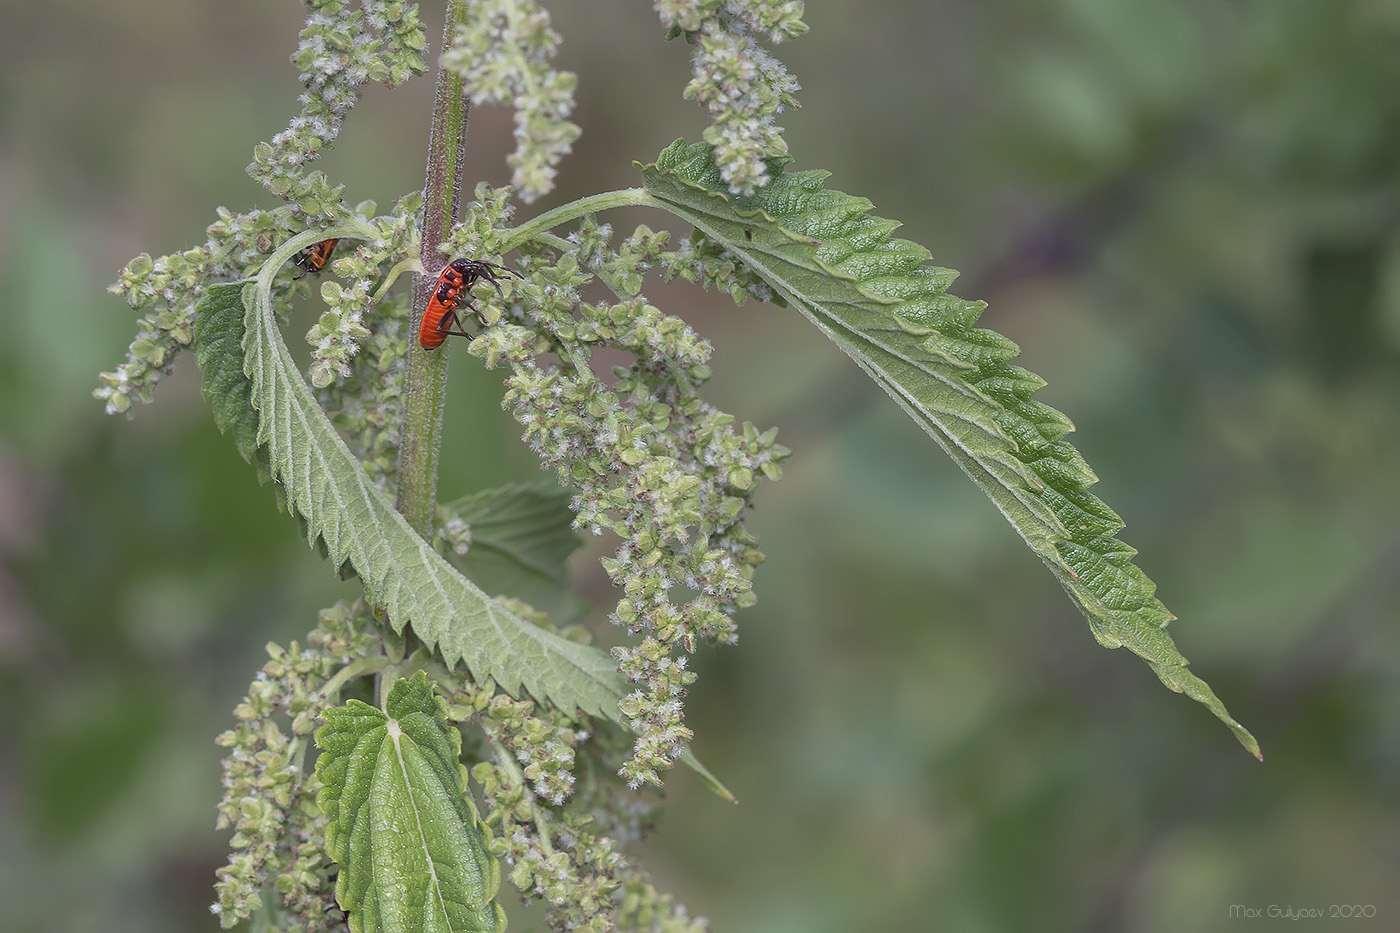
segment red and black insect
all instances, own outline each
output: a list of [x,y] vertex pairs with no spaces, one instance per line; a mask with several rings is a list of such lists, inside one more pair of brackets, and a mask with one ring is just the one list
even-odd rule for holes
[[298,280],[313,272],[320,272],[328,262],[340,238],[330,238],[314,244],[298,253],[294,260],[295,264],[303,269],[302,273],[293,279]]
[[[502,295],[499,280],[500,274],[507,273],[521,277],[515,271],[493,263],[460,257],[449,263],[440,274],[433,294],[424,312],[420,326],[419,341],[424,350],[439,348],[449,334],[470,338],[474,336],[462,330],[458,317],[458,309],[471,286],[480,280],[488,281]],[[473,307],[468,300],[466,306]]]

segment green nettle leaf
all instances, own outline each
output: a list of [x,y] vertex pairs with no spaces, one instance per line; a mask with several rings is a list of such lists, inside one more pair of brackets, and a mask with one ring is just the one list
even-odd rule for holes
[[735,254],[846,353],[917,422],[982,489],[1085,613],[1097,641],[1110,648],[1125,646],[1146,660],[1165,685],[1206,705],[1256,757],[1259,744],[1228,712],[1206,683],[1193,675],[1164,628],[1174,617],[1154,596],[1155,584],[1131,562],[1137,551],[1113,537],[1124,525],[1119,517],[1086,489],[1098,480],[1078,452],[1062,439],[1074,427],[1066,416],[1031,397],[1045,382],[1011,362],[1019,350],[1007,337],[973,326],[985,305],[948,294],[955,271],[925,265],[931,254],[918,244],[889,237],[897,222],[870,216],[871,202],[823,187],[827,171],[781,172],[783,159],[772,162],[773,181],[750,198],[729,195],[707,144],[687,145],[680,139],[642,170],[648,194]]
[[465,773],[459,762],[461,734],[448,724],[424,672],[418,672],[411,680],[399,679],[389,692],[382,711],[356,700],[325,712],[326,723],[315,734],[321,752],[315,770],[323,785],[316,801],[327,814],[326,851],[340,866],[335,895],[354,933],[420,933],[484,933],[505,928],[505,914],[495,899],[500,883],[500,866],[488,853],[489,835],[466,792]]
[[255,415],[258,427],[252,456],[265,457],[296,511],[305,519],[309,542],[321,538],[337,567],[348,560],[365,586],[367,600],[384,609],[396,632],[410,624],[420,640],[439,650],[449,665],[461,659],[479,681],[491,676],[504,690],[517,695],[522,686],[538,699],[619,720],[618,700],[630,690],[611,657],[597,649],[568,640],[516,617],[457,571],[412,529],[370,479],[321,410],[281,338],[272,309],[270,287],[277,265],[327,231],[289,239],[271,258],[256,281],[241,287],[242,318],[231,312],[230,285],[212,286],[206,300],[212,313],[199,319],[200,362],[206,367],[205,390],[224,426],[231,427],[243,454],[250,457],[248,429]]
[[536,608],[549,613],[556,624],[565,625],[585,614],[587,604],[572,595],[567,559],[582,543],[572,527],[574,515],[570,508],[571,493],[549,481],[513,484],[487,489],[452,502],[449,507],[470,525],[471,546],[460,562],[465,574],[489,593],[519,597]]

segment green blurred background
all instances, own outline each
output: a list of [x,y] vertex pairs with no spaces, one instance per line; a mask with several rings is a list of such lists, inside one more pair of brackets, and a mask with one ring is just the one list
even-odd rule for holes
[[[1400,929],[1400,675],[1396,627],[1400,572],[1400,5],[1392,0],[929,2],[810,3],[810,34],[777,50],[805,86],[786,135],[800,167],[832,169],[832,186],[866,196],[963,277],[955,291],[991,302],[982,321],[1021,343],[1023,364],[1050,381],[1039,396],[1077,421],[1079,445],[1169,608],[1178,645],[1265,748],[1261,766],[1202,707],[1166,691],[1137,658],[1097,647],[1076,610],[990,504],[880,391],[793,313],[658,284],[647,291],[715,341],[714,399],[742,419],[777,426],[794,455],[784,482],[763,488],[752,522],[768,554],[737,650],[703,652],[690,712],[698,752],[743,801],[728,807],[682,770],[669,780],[667,818],[641,854],[663,883],[720,932],[1239,930],[1230,905],[1266,910],[1372,904],[1375,918],[1294,923],[1289,929]],[[7,8],[0,47],[0,692],[0,927],[57,931],[216,930],[206,906],[227,839],[214,831],[219,733],[271,640],[301,638],[322,605],[353,592],[306,545],[211,422],[188,358],[132,422],[105,417],[88,393],[135,333],[125,302],[103,291],[128,257],[201,243],[215,206],[271,206],[242,170],[254,144],[284,126],[298,92],[291,54],[303,7],[290,2],[54,1]],[[648,6],[610,0],[555,9],[563,67],[579,71],[582,136],[549,203],[638,182],[632,163],[704,128],[703,112],[682,100],[688,49],[663,42]],[[369,91],[323,166],[353,199],[390,199],[421,185],[430,83]],[[459,351],[447,418],[443,497],[535,473],[499,403],[499,378]],[[486,107],[473,112],[469,175],[503,184],[511,114]],[[579,559],[582,590],[607,604],[595,553]],[[665,217],[610,217],[620,228]],[[442,11],[424,8],[435,41]]]

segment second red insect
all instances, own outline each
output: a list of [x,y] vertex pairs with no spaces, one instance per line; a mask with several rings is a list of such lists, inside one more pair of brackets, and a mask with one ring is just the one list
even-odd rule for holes
[[295,264],[303,269],[302,273],[293,279],[300,279],[313,272],[320,272],[328,262],[340,238],[330,238],[314,244],[298,253],[294,260]]

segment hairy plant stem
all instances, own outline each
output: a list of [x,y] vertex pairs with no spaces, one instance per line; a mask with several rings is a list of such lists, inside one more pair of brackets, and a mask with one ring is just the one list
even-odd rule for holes
[[[419,256],[424,270],[416,277],[413,289],[413,334],[432,295],[436,274],[448,261],[437,248],[459,214],[469,108],[461,75],[439,66],[428,152]],[[441,349],[426,352],[411,337],[406,366],[396,507],[419,534],[431,539],[449,355]],[[466,0],[449,0],[442,49],[448,48],[457,25],[466,23]]]

